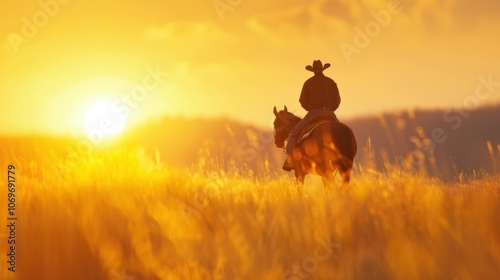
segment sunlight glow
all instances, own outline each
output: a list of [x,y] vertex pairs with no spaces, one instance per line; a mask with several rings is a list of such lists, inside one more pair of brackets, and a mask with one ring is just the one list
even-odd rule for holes
[[107,101],[101,101],[92,105],[87,111],[84,117],[84,125],[86,132],[90,135],[97,135],[105,137],[119,134],[124,129],[126,120],[125,115],[121,114],[121,111],[116,108],[111,102]]

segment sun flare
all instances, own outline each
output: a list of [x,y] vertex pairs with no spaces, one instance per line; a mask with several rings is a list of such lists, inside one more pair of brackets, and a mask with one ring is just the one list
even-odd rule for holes
[[84,119],[84,126],[86,131],[89,135],[105,137],[110,136],[116,135],[123,131],[125,127],[126,119],[124,114],[114,106],[112,102],[106,101],[99,101],[88,108],[85,114]]

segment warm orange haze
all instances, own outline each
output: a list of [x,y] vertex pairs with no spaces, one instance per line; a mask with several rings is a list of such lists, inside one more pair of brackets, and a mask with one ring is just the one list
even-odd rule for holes
[[[191,116],[225,116],[267,127],[271,121],[268,112],[271,106],[287,104],[292,111],[303,112],[297,102],[297,95],[308,73],[299,70],[314,59],[322,59],[333,64],[328,73],[338,82],[344,100],[338,114],[343,118],[409,108],[446,108],[465,105],[466,98],[474,94],[480,78],[493,75],[492,79],[498,82],[500,39],[496,34],[500,25],[498,1],[488,0],[474,1],[359,1],[275,1],[271,4],[265,1],[145,1],[141,2],[60,0],[4,2],[0,28],[3,44],[0,53],[2,133],[81,133],[81,123],[85,110],[91,105],[104,99],[123,101],[123,96],[130,96],[135,86],[142,86],[145,78],[153,71],[160,71],[158,86],[148,91],[141,104],[130,112],[130,123],[139,123],[165,114]],[[498,92],[479,101],[482,105],[500,101]]]
[[156,1],[27,0],[3,2],[0,20],[0,168],[4,175],[0,182],[0,279],[107,279],[112,280],[173,279],[497,279],[500,274],[500,76],[500,1],[362,0],[263,1],[259,0]]

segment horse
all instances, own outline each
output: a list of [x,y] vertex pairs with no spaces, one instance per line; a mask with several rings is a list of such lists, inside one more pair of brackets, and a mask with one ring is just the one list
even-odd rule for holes
[[[342,187],[348,186],[350,179],[350,175],[357,150],[357,143],[353,131],[346,125],[336,120],[331,119],[318,122],[310,134],[302,140],[300,136],[292,154],[295,172],[295,176],[299,182],[303,183],[304,179],[307,174],[313,174],[320,175],[326,184],[333,182],[335,170],[340,172],[342,179]],[[276,147],[283,148],[285,143],[291,130],[297,125],[301,118],[289,112],[285,105],[284,110],[278,111],[275,106],[273,112],[275,116],[274,124],[274,135]]]

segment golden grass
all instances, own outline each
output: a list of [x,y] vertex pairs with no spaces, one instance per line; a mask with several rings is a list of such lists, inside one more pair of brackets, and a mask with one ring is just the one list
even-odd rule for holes
[[[416,176],[381,176],[359,171],[353,175],[350,192],[343,193],[333,190],[320,194],[305,190],[300,196],[295,181],[285,176],[271,176],[261,179],[242,175],[226,174],[221,170],[187,170],[168,167],[140,151],[116,150],[108,152],[100,152],[78,162],[77,168],[70,168],[63,159],[41,151],[0,160],[4,169],[9,162],[17,166],[18,219],[17,224],[17,273],[8,272],[3,259],[0,265],[1,279],[245,279],[360,279],[498,279],[500,272],[500,176],[472,180],[466,183],[446,184],[433,179]],[[7,250],[6,241],[2,238],[0,250],[4,260]],[[6,224],[6,208],[2,202],[0,220]],[[3,179],[0,197],[3,202],[7,196]]]

